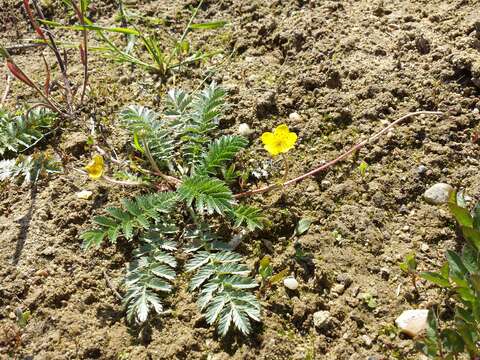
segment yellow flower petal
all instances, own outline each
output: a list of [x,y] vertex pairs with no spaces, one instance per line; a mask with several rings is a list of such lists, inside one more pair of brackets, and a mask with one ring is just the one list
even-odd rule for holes
[[288,134],[289,132],[288,126],[286,124],[282,124],[278,126],[277,126],[274,131],[274,135],[278,137],[282,137]]
[[297,139],[297,135],[289,131],[288,126],[284,124],[282,124],[275,128],[273,133],[269,132],[265,132],[261,137],[265,149],[273,156],[286,152],[293,148]]
[[92,159],[89,163],[85,168],[90,178],[95,180],[100,178],[103,174],[104,168],[104,161],[102,156],[100,155],[94,155]]
[[273,143],[272,142],[274,138],[274,134],[270,132],[266,132],[262,134],[261,138],[262,142],[266,145],[267,144]]
[[295,143],[296,143],[297,139],[298,138],[296,133],[290,132],[289,132],[286,137],[285,140],[286,146],[288,149],[286,150],[289,150],[294,147]]

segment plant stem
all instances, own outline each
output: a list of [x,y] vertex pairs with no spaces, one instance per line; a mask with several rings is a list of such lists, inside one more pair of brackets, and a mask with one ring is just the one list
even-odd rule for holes
[[[404,120],[411,117],[419,115],[441,115],[444,113],[437,111],[418,111],[416,112],[409,113],[396,120],[386,127],[365,140],[361,141],[339,156],[332,160],[302,175],[283,183],[281,187],[292,185],[331,167],[337,163],[343,160],[366,145],[373,142]],[[259,189],[252,190],[233,195],[236,199],[266,192],[279,187],[279,184],[272,184]]]
[[150,150],[146,141],[143,141],[143,144],[146,156],[150,163],[154,171],[152,172],[156,175],[161,177],[169,183],[175,186],[177,186],[181,184],[180,180],[174,177],[167,175],[162,172],[153,158],[151,154]]
[[[89,77],[88,70],[88,37],[87,30],[84,28],[82,31],[82,43],[80,46],[80,56],[82,64],[84,69],[83,76],[82,90],[80,98],[80,106],[83,105],[85,95]],[[82,26],[86,26],[85,19],[85,15],[82,6],[78,7],[76,3],[73,0],[71,4],[74,10],[74,11]]]
[[282,152],[282,157],[284,162],[285,172],[283,177],[282,184],[283,184],[287,181],[289,173],[289,163],[287,154],[283,153]]
[[102,175],[102,179],[110,183],[117,184],[115,185],[130,186],[140,186],[147,185],[147,184],[140,182],[135,182],[118,180],[108,177],[104,175],[103,177]]

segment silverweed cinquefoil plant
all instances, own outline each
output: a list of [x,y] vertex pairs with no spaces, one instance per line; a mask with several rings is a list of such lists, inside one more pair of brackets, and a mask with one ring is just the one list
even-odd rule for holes
[[[114,244],[120,238],[135,242],[138,246],[126,274],[124,303],[126,307],[128,321],[145,325],[153,313],[161,314],[164,310],[162,298],[175,290],[175,281],[178,271],[177,254],[184,251],[190,258],[184,266],[184,271],[191,275],[189,289],[198,294],[198,306],[209,324],[216,324],[219,334],[224,337],[232,326],[245,335],[251,333],[251,320],[260,321],[260,305],[252,291],[258,284],[249,275],[251,271],[244,263],[244,258],[229,245],[229,238],[224,238],[217,234],[218,227],[245,228],[251,231],[262,227],[262,217],[259,209],[236,201],[223,175],[234,159],[237,153],[247,146],[248,140],[240,136],[228,135],[220,136],[217,129],[224,107],[225,92],[213,82],[199,93],[189,94],[180,90],[171,90],[168,94],[165,113],[161,114],[143,106],[131,105],[120,113],[120,121],[132,137],[132,148],[143,160],[135,165],[144,181],[156,184],[156,188],[171,189],[164,191],[153,191],[132,199],[123,199],[121,207],[108,208],[105,215],[97,216],[93,219],[95,227],[83,233],[84,247],[100,246],[105,239]],[[96,155],[86,169],[92,179],[106,178],[102,157]]]

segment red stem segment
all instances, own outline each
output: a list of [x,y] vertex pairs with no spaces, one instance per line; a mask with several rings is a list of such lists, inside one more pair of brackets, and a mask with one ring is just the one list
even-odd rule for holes
[[336,158],[304,174],[300,176],[285,182],[282,184],[272,184],[259,189],[252,190],[233,195],[236,199],[266,192],[276,188],[292,185],[331,167],[349,156],[369,143],[374,141],[404,120],[411,117],[419,115],[442,115],[442,112],[434,111],[419,111],[407,114],[396,120],[386,127],[365,140],[361,141],[345,152]]

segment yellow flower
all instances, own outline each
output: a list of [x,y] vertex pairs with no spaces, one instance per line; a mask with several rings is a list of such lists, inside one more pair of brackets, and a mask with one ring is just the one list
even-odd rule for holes
[[284,124],[281,124],[275,129],[273,133],[269,132],[262,133],[261,139],[264,145],[264,147],[273,157],[281,153],[286,153],[292,148],[293,148],[297,140],[297,135],[294,133],[289,131],[288,126]]
[[102,177],[104,169],[104,161],[102,156],[100,155],[94,155],[92,159],[89,163],[85,168],[90,178],[96,180]]

